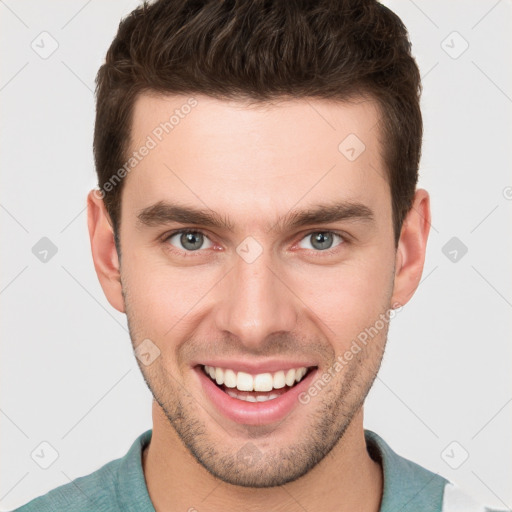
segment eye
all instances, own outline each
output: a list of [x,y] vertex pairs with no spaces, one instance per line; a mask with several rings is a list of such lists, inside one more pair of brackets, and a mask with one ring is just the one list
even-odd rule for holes
[[[204,249],[212,247],[211,241],[200,231],[188,230],[182,230],[170,234],[170,235],[165,238],[164,242],[169,243],[179,249],[189,252],[196,251],[202,248]],[[210,245],[202,247],[206,240]],[[173,243],[173,239],[177,240]]]
[[308,234],[301,240],[310,241],[310,247],[305,247],[301,245],[304,242],[299,243],[299,247],[310,249],[312,248],[318,251],[324,251],[333,248],[334,237],[336,237],[341,240],[339,243],[334,246],[335,247],[345,242],[342,236],[334,232],[330,231],[316,231]]

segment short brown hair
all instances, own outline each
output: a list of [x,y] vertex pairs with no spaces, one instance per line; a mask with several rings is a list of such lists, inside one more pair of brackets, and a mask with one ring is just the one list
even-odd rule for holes
[[152,3],[145,1],[122,21],[96,78],[97,105],[94,138],[94,155],[99,187],[112,222],[118,251],[122,188],[124,181],[107,189],[103,187],[127,161],[134,104],[138,95],[144,92],[171,94],[203,94],[219,99],[247,99],[263,103],[286,97],[344,100],[363,95],[377,100],[380,112],[383,159],[391,192],[395,242],[397,246],[404,218],[411,207],[417,183],[423,130],[420,106],[421,84],[418,67],[412,55],[407,30],[398,16],[375,0],[201,0],[158,0]]

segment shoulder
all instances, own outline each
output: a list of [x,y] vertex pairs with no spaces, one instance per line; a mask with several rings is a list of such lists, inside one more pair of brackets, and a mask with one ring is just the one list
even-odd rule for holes
[[148,493],[142,468],[141,455],[144,448],[149,442],[153,431],[149,430],[142,434],[135,440],[127,453],[122,457],[109,462],[90,474],[77,478],[69,483],[58,487],[20,507],[13,512],[119,512],[123,511],[154,512]]
[[72,482],[58,487],[20,507],[13,512],[55,512],[67,510],[80,511],[118,511],[115,497],[116,475],[121,459],[117,459],[106,464],[91,474],[76,478]]
[[383,470],[384,486],[380,512],[390,512],[398,510],[405,512],[473,512],[505,512],[491,509],[472,498],[470,494],[439,474],[435,473],[412,461],[396,453],[379,435],[372,431],[365,429],[365,437],[369,455],[381,464]]

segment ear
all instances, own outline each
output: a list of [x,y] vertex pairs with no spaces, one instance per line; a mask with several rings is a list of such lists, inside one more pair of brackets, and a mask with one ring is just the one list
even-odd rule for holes
[[117,251],[115,245],[112,223],[98,190],[94,189],[89,192],[87,199],[88,225],[93,260],[95,269],[101,285],[107,299],[112,306],[123,314],[125,312],[120,273],[120,266]]
[[404,305],[408,302],[418,287],[423,271],[427,241],[431,223],[430,200],[428,192],[423,189],[417,189],[412,206],[404,221],[396,253],[394,288],[391,303],[397,303]]

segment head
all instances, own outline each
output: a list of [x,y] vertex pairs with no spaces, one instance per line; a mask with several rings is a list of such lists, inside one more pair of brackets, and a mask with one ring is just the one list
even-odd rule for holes
[[[428,194],[416,188],[421,147],[420,78],[405,28],[397,16],[376,1],[328,0],[317,2],[218,2],[160,1],[142,5],[123,20],[98,75],[94,153],[100,191],[89,193],[89,227],[94,264],[104,291],[111,305],[127,315],[133,348],[149,341],[156,357],[150,364],[138,363],[161,412],[200,464],[212,474],[231,484],[258,487],[280,485],[298,478],[316,466],[339,441],[361,408],[380,366],[386,340],[390,310],[409,301],[417,287],[422,271],[430,218]],[[313,399],[298,403],[281,422],[241,424],[223,416],[205,395],[199,375],[201,363],[220,360],[256,363],[287,361],[306,362],[321,376],[329,372],[331,379]],[[335,364],[359,336],[373,327],[372,335],[339,371]],[[252,465],[237,465],[237,455],[250,439],[260,455]]]

